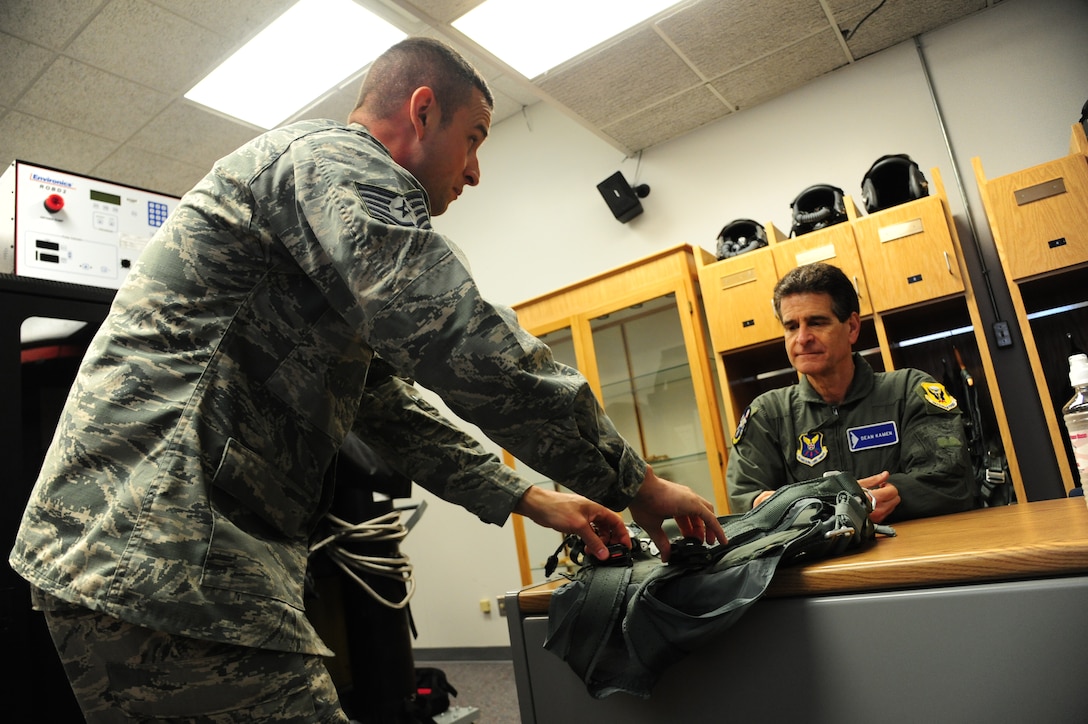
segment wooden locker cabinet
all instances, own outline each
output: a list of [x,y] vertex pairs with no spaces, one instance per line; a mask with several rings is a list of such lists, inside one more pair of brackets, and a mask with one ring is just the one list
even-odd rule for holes
[[[939,168],[930,169],[930,195],[868,215],[855,222],[858,247],[873,298],[875,323],[886,370],[915,366],[942,380],[941,362],[948,362],[946,370],[957,373],[954,355],[962,356],[979,397],[984,425],[990,437],[998,439],[1006,458],[1016,500],[1027,501],[1023,477],[1011,434],[983,321],[966,267],[957,230]],[[931,340],[917,345],[919,339]]]
[[776,319],[772,303],[773,288],[778,278],[775,261],[771,247],[766,247],[715,262],[700,269],[699,276],[707,318],[715,348],[728,349],[761,343],[781,336],[781,326]]
[[1088,161],[1084,128],[1076,123],[1073,130],[1070,155],[1049,162],[989,180],[985,178],[980,160],[976,157],[972,161],[990,225],[1002,264],[1010,280],[1021,281],[1083,263],[1088,257]]
[[[801,264],[825,261],[840,267],[854,280],[864,316],[871,312],[868,289],[855,243],[853,226],[846,221],[790,239],[772,223],[765,225],[768,247],[702,265],[698,273],[712,341],[717,353],[781,339],[782,329],[773,310],[773,292],[776,282],[789,270]],[[856,206],[848,196],[844,199],[849,220],[857,216]]]
[[870,285],[874,311],[885,311],[963,292],[964,282],[944,210],[944,201],[940,196],[930,195],[859,218],[854,223],[858,247]]
[[[704,250],[683,244],[513,306],[522,325],[551,346],[556,359],[581,370],[619,430],[661,477],[688,485],[715,504],[719,515],[729,513],[725,485],[725,436],[695,263],[714,258]],[[544,563],[562,541],[562,536],[513,516],[523,585],[542,579]],[[537,484],[555,484],[530,471],[526,476]],[[506,463],[523,468],[509,454]]]
[[[841,223],[791,239],[783,238],[780,231],[773,227],[773,234],[778,242],[773,248],[779,278],[794,267],[817,262],[825,262],[839,267],[852,280],[859,299],[860,315],[865,318],[874,311],[866,277],[856,243],[854,225],[849,223]],[[847,199],[848,217],[852,219],[858,217],[854,205]]]
[[1068,378],[1068,356],[1074,346],[1088,350],[1088,139],[1080,123],[1073,124],[1069,156],[987,180],[978,156],[972,159],[978,187],[1008,286],[1052,442],[1064,487],[1068,492],[1076,485],[1077,477],[1059,408],[1073,395]]
[[[797,381],[796,375],[790,367],[783,346],[783,329],[773,310],[773,287],[785,273],[798,265],[822,261],[836,265],[851,277],[858,292],[863,318],[871,315],[870,295],[851,222],[859,213],[852,199],[848,195],[843,199],[849,220],[790,239],[772,223],[765,225],[768,247],[700,265],[699,277],[723,401],[725,423],[729,431],[734,430],[744,409],[759,392]],[[871,322],[867,320],[863,325],[861,348],[875,346],[876,339]]]
[[[797,380],[784,350],[781,325],[767,309],[774,332],[757,335],[737,329],[737,320],[755,318],[771,305],[774,283],[794,266],[821,261],[836,265],[856,282],[863,325],[856,348],[877,371],[916,366],[941,380],[948,360],[960,354],[978,387],[990,401],[985,411],[990,435],[999,437],[1006,454],[1018,500],[1025,500],[1022,480],[1003,407],[988,344],[960,248],[958,237],[938,168],[932,168],[929,196],[861,217],[850,197],[845,198],[848,221],[788,240],[772,224],[768,228],[768,248],[703,265],[699,271],[728,429],[733,431],[748,404],[762,391],[791,384]],[[746,287],[722,283],[746,266],[759,271],[757,280]],[[772,269],[756,254],[773,257],[774,280],[767,278]]]

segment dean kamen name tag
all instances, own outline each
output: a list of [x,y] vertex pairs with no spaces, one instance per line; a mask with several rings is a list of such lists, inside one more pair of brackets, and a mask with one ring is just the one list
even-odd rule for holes
[[899,442],[898,430],[895,421],[887,421],[868,425],[851,428],[847,430],[847,435],[850,452],[857,452],[868,449],[893,445]]

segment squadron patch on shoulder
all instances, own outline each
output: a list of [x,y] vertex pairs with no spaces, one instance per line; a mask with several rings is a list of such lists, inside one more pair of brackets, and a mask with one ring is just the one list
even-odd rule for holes
[[732,439],[732,443],[735,445],[739,442],[746,428],[746,426],[752,413],[752,409],[750,405],[745,410],[740,419]]
[[810,433],[802,433],[798,438],[799,445],[796,454],[797,461],[808,466],[814,466],[823,460],[827,457],[828,451],[824,443],[824,433],[817,431]]
[[427,229],[431,229],[430,218],[423,192],[413,191],[407,194],[396,194],[385,188],[366,185],[357,182],[355,186],[369,214],[374,218],[385,223]]
[[923,399],[930,404],[942,410],[948,411],[956,408],[958,404],[956,400],[945,388],[941,383],[935,382],[922,382],[920,385]]

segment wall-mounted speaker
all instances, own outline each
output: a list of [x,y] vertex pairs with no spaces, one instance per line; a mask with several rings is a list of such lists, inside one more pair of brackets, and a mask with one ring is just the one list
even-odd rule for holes
[[643,184],[633,188],[626,180],[620,171],[618,171],[597,185],[598,190],[608,205],[615,218],[621,222],[626,223],[640,214],[644,211],[639,198],[646,198],[650,190],[648,185]]

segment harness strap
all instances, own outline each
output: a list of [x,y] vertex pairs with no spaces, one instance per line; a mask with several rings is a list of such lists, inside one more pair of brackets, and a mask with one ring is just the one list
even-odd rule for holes
[[633,568],[628,566],[593,566],[593,574],[589,576],[582,607],[571,633],[571,640],[577,644],[571,647],[568,656],[568,663],[577,674],[584,679],[591,675],[616,621],[624,607],[624,599]]
[[778,567],[804,557],[818,558],[842,553],[871,539],[876,531],[868,516],[872,505],[854,478],[844,473],[785,486],[756,509],[744,515],[720,518],[730,542],[723,546],[707,547],[695,539],[674,541],[668,566],[647,553],[636,551],[633,565],[604,565],[588,560],[570,583],[554,592],[549,609],[548,635],[543,647],[566,661],[596,699],[620,691],[647,697],[660,672],[708,639],[732,625],[765,591]]

